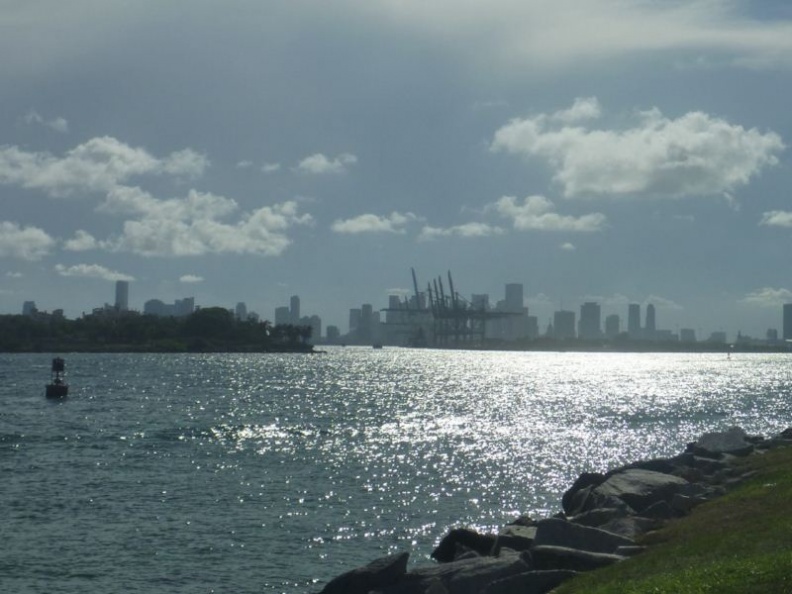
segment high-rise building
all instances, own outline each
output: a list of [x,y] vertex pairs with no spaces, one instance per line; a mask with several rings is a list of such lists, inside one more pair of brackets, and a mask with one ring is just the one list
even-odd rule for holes
[[361,323],[362,312],[360,308],[353,308],[349,310],[349,332],[351,333],[356,331],[360,327]]
[[286,325],[291,323],[290,307],[286,306],[282,306],[275,309],[275,318],[274,325]]
[[554,313],[553,324],[555,338],[559,340],[574,339],[576,335],[575,332],[575,312],[571,311],[561,310]]
[[788,303],[783,305],[783,341],[792,340],[792,303]]
[[115,286],[115,309],[118,311],[128,311],[129,307],[129,282],[124,280],[117,280]]
[[505,311],[521,313],[523,310],[524,306],[523,285],[519,283],[510,283],[505,285]]
[[242,321],[247,321],[248,315],[246,304],[243,302],[238,302],[235,308],[235,319]]
[[629,304],[628,309],[628,318],[627,331],[631,339],[636,339],[641,338],[640,304]]
[[290,315],[292,324],[298,324],[300,319],[300,300],[299,296],[295,295],[290,298]]
[[25,301],[23,304],[22,315],[27,316],[33,316],[37,311],[36,305],[34,301]]
[[605,334],[608,339],[614,339],[619,335],[620,331],[620,318],[617,314],[613,314],[605,317]]
[[655,307],[651,303],[647,305],[646,312],[646,321],[644,331],[645,338],[649,340],[654,340],[657,328],[656,327],[656,320]]
[[584,340],[596,340],[600,339],[602,335],[601,330],[601,309],[599,304],[594,302],[586,302],[581,306],[580,311],[579,329],[578,336]]
[[696,343],[696,337],[695,330],[691,328],[681,328],[680,331],[680,341],[684,343]]

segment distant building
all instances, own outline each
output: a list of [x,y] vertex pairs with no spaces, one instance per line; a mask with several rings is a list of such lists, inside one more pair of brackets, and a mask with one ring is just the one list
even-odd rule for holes
[[300,300],[299,296],[295,295],[290,298],[290,315],[292,324],[298,324],[301,316],[300,313]]
[[35,301],[25,301],[23,304],[22,315],[30,317],[34,316],[38,311],[36,306]]
[[561,340],[573,339],[576,337],[575,326],[575,312],[571,311],[561,310],[555,312],[553,320],[554,336],[556,339]]
[[613,314],[605,317],[605,334],[608,339],[614,339],[619,335],[620,331],[620,318],[617,314]]
[[505,311],[516,313],[522,313],[524,306],[523,285],[519,283],[510,283],[505,285]]
[[686,328],[682,328],[680,331],[680,341],[684,343],[696,343],[696,335],[694,329]]
[[726,332],[720,331],[716,331],[711,334],[707,342],[718,344],[727,344],[727,337]]
[[631,339],[637,339],[641,338],[640,305],[638,304],[629,304],[628,309],[628,314],[627,331]]
[[783,305],[783,340],[788,341],[792,341],[792,303],[788,303]]
[[601,326],[601,308],[599,304],[594,302],[585,302],[580,309],[580,317],[578,329],[578,335],[580,339],[587,340],[597,340],[602,337]]
[[185,317],[190,315],[195,311],[194,302],[194,298],[185,298],[180,300],[176,300],[173,304],[167,304],[158,299],[152,299],[145,302],[143,312],[146,315],[152,315],[162,317]]
[[117,280],[115,286],[115,309],[118,311],[128,311],[129,307],[129,282],[124,280]]
[[291,317],[290,308],[287,306],[284,306],[275,308],[274,325],[286,325],[291,323]]
[[650,303],[647,305],[646,312],[646,321],[644,331],[644,337],[648,340],[656,340],[656,314],[654,305]]
[[242,321],[246,321],[248,317],[247,306],[246,308],[246,303],[242,302],[238,302],[236,305],[234,314],[236,319]]
[[349,323],[348,321],[349,333],[356,332],[361,324],[362,312],[360,308],[353,308],[349,310]]
[[337,326],[333,325],[328,325],[326,331],[326,339],[327,343],[332,344],[336,344],[340,342],[340,330]]

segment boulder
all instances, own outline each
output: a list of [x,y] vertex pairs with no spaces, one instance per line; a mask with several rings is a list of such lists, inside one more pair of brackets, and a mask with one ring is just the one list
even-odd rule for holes
[[350,571],[335,578],[325,585],[320,594],[367,594],[373,590],[389,586],[398,582],[406,573],[409,553],[405,552],[378,559],[365,566]]
[[594,497],[614,497],[623,501],[638,513],[655,503],[659,501],[668,501],[673,495],[689,484],[686,480],[676,476],[648,470],[634,469],[629,469],[613,475],[591,492]]
[[493,549],[493,553],[496,557],[502,548],[506,548],[515,551],[522,551],[530,549],[533,543],[537,530],[537,526],[507,525],[498,535]]
[[494,581],[482,590],[480,594],[546,594],[568,579],[577,576],[578,572],[567,570],[546,570],[544,571],[532,571]]
[[565,547],[600,553],[613,553],[619,546],[634,545],[634,541],[619,535],[596,528],[583,526],[562,519],[548,519],[539,522],[531,553],[539,546],[554,546]]
[[610,508],[599,508],[588,511],[572,517],[568,518],[569,521],[583,526],[596,527],[600,527],[605,524],[614,520],[628,516],[628,514],[624,507],[618,508],[612,507]]
[[598,473],[590,473],[586,472],[581,474],[575,481],[571,487],[562,495],[562,510],[568,515],[573,515],[578,512],[574,500],[576,493],[588,487],[595,487],[602,483],[605,479],[605,475]]
[[655,519],[637,516],[626,516],[628,517],[614,519],[598,528],[626,538],[633,540],[644,534],[661,526],[662,521]]
[[431,557],[440,562],[445,563],[454,561],[459,554],[468,551],[474,551],[480,555],[490,555],[496,540],[496,535],[486,534],[481,534],[471,529],[465,528],[459,528],[450,531],[441,541],[431,554]]
[[530,571],[531,567],[518,555],[512,554],[498,558],[482,557],[418,568],[408,573],[397,583],[376,591],[381,594],[424,594],[430,587],[439,588],[435,584],[440,583],[449,594],[479,594],[480,590],[494,581]]
[[728,453],[734,455],[742,456],[750,454],[754,450],[754,445],[750,440],[748,435],[744,430],[739,427],[732,427],[727,430],[722,432],[713,432],[707,433],[700,437],[694,445],[697,449],[713,453]]
[[626,558],[620,555],[605,553],[601,553],[560,546],[540,545],[534,547],[531,552],[534,568],[538,570],[558,570],[589,571],[615,563]]

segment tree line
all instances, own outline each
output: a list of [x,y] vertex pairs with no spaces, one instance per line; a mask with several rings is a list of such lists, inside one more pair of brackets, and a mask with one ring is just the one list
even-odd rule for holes
[[161,317],[130,312],[104,312],[88,315],[72,320],[57,316],[0,315],[0,352],[97,351],[208,352],[266,352],[270,351],[289,352],[312,351],[310,341],[312,330],[310,326],[286,324],[273,325],[268,321],[239,320],[228,310],[218,307],[201,308],[186,317]]

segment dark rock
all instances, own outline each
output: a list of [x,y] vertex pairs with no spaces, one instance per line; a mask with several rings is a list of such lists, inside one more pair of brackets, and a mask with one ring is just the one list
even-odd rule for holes
[[690,496],[678,493],[671,498],[670,507],[674,514],[683,516],[688,514],[697,506],[707,501],[707,499],[703,497]]
[[536,537],[534,541],[534,545],[531,550],[532,554],[536,547],[544,545],[566,547],[587,551],[603,553],[612,553],[620,546],[631,545],[635,544],[633,540],[596,528],[578,525],[568,521],[557,519],[549,519],[538,522]]
[[647,547],[638,545],[634,545],[632,546],[626,546],[620,547],[616,550],[615,554],[625,557],[631,557],[641,553],[647,550]]
[[665,520],[671,519],[674,515],[674,514],[669,504],[665,501],[659,501],[649,506],[641,512],[641,516],[647,518]]
[[366,594],[375,589],[387,587],[398,582],[406,573],[409,554],[407,552],[380,558],[367,565],[345,573],[333,579],[322,589],[320,594]]
[[532,571],[494,581],[482,590],[480,594],[546,594],[568,579],[577,576],[578,572],[567,570],[546,570],[544,571]]
[[482,557],[418,568],[406,574],[400,582],[385,588],[379,588],[380,594],[423,594],[438,581],[449,594],[478,594],[481,589],[494,581],[529,571],[531,567],[524,562],[519,555],[514,554],[498,558]]
[[669,500],[673,494],[681,490],[689,482],[679,477],[647,470],[631,469],[613,475],[595,489],[591,494],[597,496],[611,496],[622,500],[639,513],[654,503],[665,500]]
[[599,508],[591,510],[569,518],[569,521],[584,526],[595,527],[599,527],[615,519],[622,518],[629,515],[624,506],[623,507]]
[[627,517],[615,519],[601,526],[600,529],[633,540],[650,531],[655,530],[662,525],[662,521],[660,520],[637,516],[627,516]]
[[532,519],[529,515],[521,515],[513,521],[507,525],[513,525],[530,527],[536,525],[536,520]]
[[507,525],[498,535],[493,549],[493,553],[496,557],[502,548],[506,548],[515,551],[522,551],[530,549],[533,543],[537,530],[537,526]]
[[605,475],[598,473],[590,473],[586,472],[581,474],[575,481],[571,487],[562,495],[562,510],[568,515],[574,515],[578,508],[574,506],[573,499],[577,492],[590,487],[595,487],[602,483],[605,479]]
[[615,554],[601,553],[560,546],[540,545],[534,547],[531,552],[534,566],[537,570],[559,570],[588,571],[613,564],[626,558]]
[[792,427],[789,427],[780,433],[778,436],[779,437],[786,440],[792,440]]
[[484,535],[470,529],[464,528],[459,528],[450,531],[441,541],[430,556],[439,562],[444,563],[455,561],[459,544],[465,549],[474,551],[481,555],[490,555],[496,540],[496,536],[490,534]]

